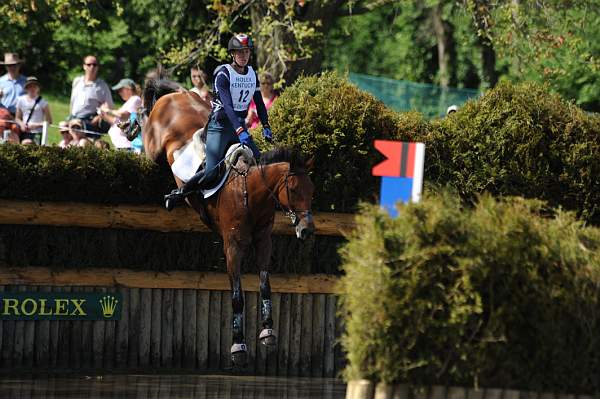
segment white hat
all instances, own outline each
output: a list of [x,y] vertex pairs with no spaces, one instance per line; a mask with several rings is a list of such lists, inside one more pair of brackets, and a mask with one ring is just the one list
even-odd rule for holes
[[447,109],[446,113],[447,115],[451,113],[459,111],[458,110],[458,106],[457,106],[453,104],[454,105],[449,106]]

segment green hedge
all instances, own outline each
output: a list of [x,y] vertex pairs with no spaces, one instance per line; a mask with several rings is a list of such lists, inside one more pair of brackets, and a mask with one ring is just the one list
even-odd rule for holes
[[76,201],[98,203],[159,203],[167,192],[175,185],[173,177],[166,168],[162,168],[144,157],[131,153],[113,150],[99,150],[94,147],[80,148],[74,147],[63,149],[55,146],[49,147],[8,145],[0,145],[0,198],[45,201]]
[[500,202],[486,195],[472,208],[464,209],[458,196],[447,194],[427,197],[419,204],[400,207],[400,217],[393,220],[373,206],[365,206],[358,219],[358,227],[342,250],[342,308],[346,329],[343,345],[348,354],[347,378],[364,378],[388,382],[408,381],[412,384],[464,384],[517,389],[591,393],[600,390],[600,234],[597,228],[585,227],[570,213],[557,212],[548,218],[548,210],[540,201],[515,198]]

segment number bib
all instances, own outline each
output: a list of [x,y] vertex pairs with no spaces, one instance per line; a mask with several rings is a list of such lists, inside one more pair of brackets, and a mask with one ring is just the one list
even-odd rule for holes
[[230,90],[234,111],[247,111],[255,91],[257,90],[257,86],[256,75],[251,66],[248,66],[248,72],[244,75],[238,74],[230,64],[225,65],[229,72]]

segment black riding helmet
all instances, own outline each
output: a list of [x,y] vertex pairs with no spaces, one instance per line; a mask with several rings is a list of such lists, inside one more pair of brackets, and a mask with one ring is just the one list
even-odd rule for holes
[[232,36],[228,43],[228,51],[230,52],[235,50],[239,50],[247,48],[253,50],[254,47],[252,39],[248,35],[244,34],[239,34]]

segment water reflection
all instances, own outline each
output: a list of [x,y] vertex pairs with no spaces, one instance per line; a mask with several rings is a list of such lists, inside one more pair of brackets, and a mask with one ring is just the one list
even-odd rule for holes
[[334,379],[233,376],[173,375],[107,375],[105,376],[44,377],[27,378],[17,377],[0,377],[0,398],[17,398],[26,399],[43,398],[47,399],[78,398],[90,399],[109,398],[121,399],[130,398],[202,398],[211,399],[246,398],[259,399],[284,398],[288,399],[315,398],[337,399],[345,397],[345,385],[342,381]]

